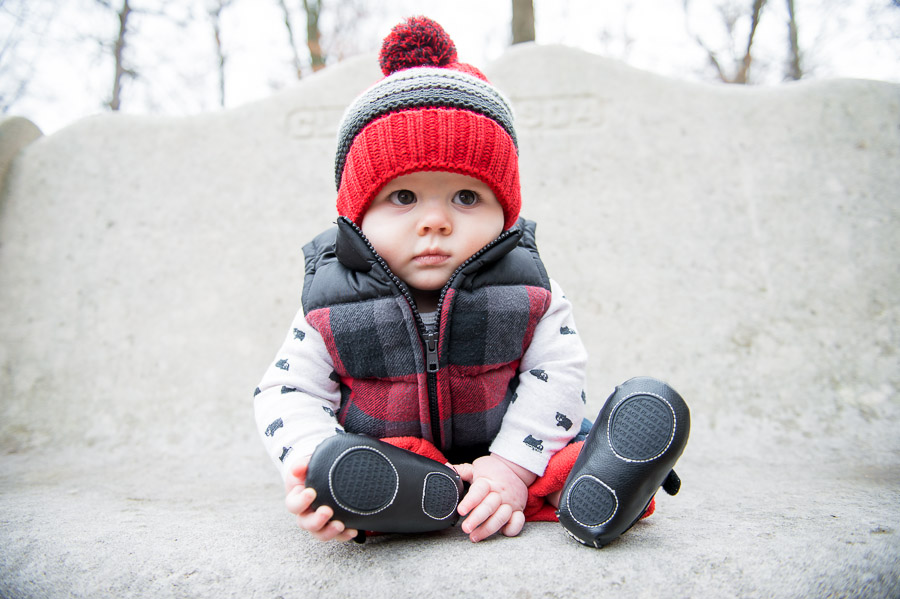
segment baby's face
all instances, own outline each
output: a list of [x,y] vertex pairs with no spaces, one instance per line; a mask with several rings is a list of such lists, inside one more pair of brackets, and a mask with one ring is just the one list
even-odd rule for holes
[[363,218],[361,226],[363,232],[394,273],[414,290],[431,291],[441,289],[459,265],[494,239],[503,231],[504,217],[502,208],[495,195],[486,184],[477,179],[456,173],[442,172],[417,172],[396,178],[386,185],[375,198]]

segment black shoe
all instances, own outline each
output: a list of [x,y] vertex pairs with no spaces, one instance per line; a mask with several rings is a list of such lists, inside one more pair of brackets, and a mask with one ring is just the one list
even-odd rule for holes
[[571,536],[584,544],[599,547],[606,545],[628,530],[644,513],[660,486],[671,495],[676,494],[681,483],[672,468],[686,446],[690,427],[689,409],[679,394],[665,383],[652,378],[641,377],[631,379],[620,385],[608,399],[592,428],[564,485],[557,514],[560,522]]
[[399,533],[425,532],[439,530],[452,526],[458,519],[457,506],[464,488],[459,475],[446,465],[378,440],[361,435],[345,433],[327,439],[317,447],[310,460],[306,486],[316,489],[317,496],[312,509],[328,504],[334,511],[334,519],[342,521],[346,527],[363,531]]

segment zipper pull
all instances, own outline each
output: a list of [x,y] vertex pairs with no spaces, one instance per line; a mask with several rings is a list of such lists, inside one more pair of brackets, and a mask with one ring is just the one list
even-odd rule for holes
[[426,372],[432,373],[439,371],[437,344],[438,343],[437,334],[433,332],[429,332],[425,338],[426,360]]

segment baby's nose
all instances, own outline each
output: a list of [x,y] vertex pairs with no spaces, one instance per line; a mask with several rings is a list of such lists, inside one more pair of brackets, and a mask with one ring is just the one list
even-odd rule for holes
[[419,230],[421,235],[430,232],[440,232],[447,235],[452,229],[452,222],[447,208],[441,202],[424,202],[421,208],[421,217],[419,223]]

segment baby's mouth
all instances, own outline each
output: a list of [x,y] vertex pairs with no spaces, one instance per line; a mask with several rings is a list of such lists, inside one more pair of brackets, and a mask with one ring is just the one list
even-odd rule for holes
[[434,265],[439,265],[450,259],[449,255],[439,252],[425,252],[414,257],[413,259],[417,264],[429,266]]

